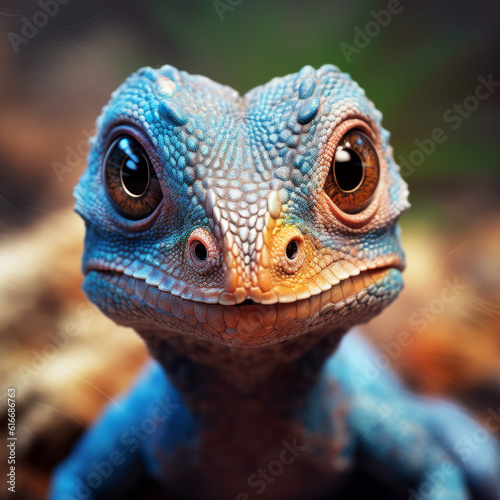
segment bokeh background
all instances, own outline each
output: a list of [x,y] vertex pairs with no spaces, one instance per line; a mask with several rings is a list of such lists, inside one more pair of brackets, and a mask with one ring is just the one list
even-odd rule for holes
[[[380,364],[391,363],[414,391],[453,399],[496,432],[500,431],[500,150],[499,145],[500,85],[490,84],[489,95],[480,101],[473,97],[482,79],[500,83],[500,3],[495,0],[457,1],[401,0],[396,14],[382,24],[372,14],[388,9],[389,1],[205,0],[192,1],[70,0],[63,5],[49,1],[51,15],[41,16],[43,1],[1,1],[0,14],[0,378],[2,383],[1,422],[6,418],[6,387],[17,388],[17,498],[44,499],[52,469],[106,404],[110,404],[127,387],[148,356],[143,344],[133,331],[117,327],[90,305],[80,290],[80,259],[84,225],[72,211],[72,189],[84,169],[88,136],[93,134],[95,119],[111,93],[133,70],[146,65],[157,67],[167,63],[192,73],[199,73],[244,92],[275,77],[298,71],[302,66],[332,63],[353,75],[384,115],[384,126],[392,132],[392,144],[410,188],[413,208],[400,219],[408,261],[405,290],[396,303],[364,329],[381,351]],[[440,142],[429,143],[436,129],[443,129]],[[411,342],[397,343],[401,332],[409,332]]]

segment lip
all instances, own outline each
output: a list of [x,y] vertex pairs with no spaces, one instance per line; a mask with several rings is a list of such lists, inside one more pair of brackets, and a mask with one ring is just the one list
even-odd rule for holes
[[144,281],[150,286],[174,296],[178,296],[190,301],[211,304],[218,304],[227,306],[240,305],[244,302],[248,303],[248,299],[260,305],[272,305],[278,303],[292,303],[307,299],[330,292],[335,300],[347,299],[373,283],[372,275],[376,279],[378,273],[394,268],[402,273],[406,265],[397,253],[378,257],[373,261],[361,261],[355,265],[346,260],[332,262],[314,276],[306,281],[299,281],[293,285],[277,282],[274,287],[265,293],[248,296],[245,290],[241,289],[238,298],[235,293],[229,294],[223,287],[217,288],[200,288],[193,284],[187,283],[181,278],[177,279],[164,274],[159,270],[146,263],[137,260],[128,264],[110,263],[103,259],[89,259],[84,261],[83,266],[84,276],[93,271],[122,274],[140,281]]
[[166,291],[161,291],[155,286],[147,284],[144,280],[135,278],[118,271],[92,268],[88,270],[86,279],[101,279],[124,291],[137,308],[151,308],[160,318],[164,314],[166,324],[188,331],[198,331],[198,327],[202,325],[204,332],[213,339],[222,342],[234,342],[235,338],[257,340],[262,341],[267,338],[277,341],[289,336],[295,336],[297,332],[327,323],[335,315],[340,315],[355,302],[362,303],[371,299],[370,293],[397,267],[385,266],[379,268],[363,271],[359,275],[347,279],[329,289],[311,297],[288,303],[262,304],[247,301],[234,305],[199,302],[173,295]]

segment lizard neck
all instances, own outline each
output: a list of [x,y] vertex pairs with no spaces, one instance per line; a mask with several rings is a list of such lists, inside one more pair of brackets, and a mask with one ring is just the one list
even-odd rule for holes
[[[224,470],[224,483],[229,494],[223,498],[238,498],[242,487],[271,484],[275,478],[267,475],[267,463],[276,463],[277,458],[285,456],[287,465],[281,482],[283,491],[269,488],[269,492],[259,496],[264,500],[282,500],[296,496],[297,492],[318,488],[318,497],[331,490],[338,474],[347,469],[342,457],[345,436],[343,408],[335,394],[336,387],[324,368],[326,359],[333,353],[344,331],[318,331],[277,344],[255,349],[232,348],[172,332],[139,328],[139,332],[145,340],[151,353],[162,366],[197,421],[197,439],[193,451],[193,463],[200,463],[197,473],[208,481],[193,496],[211,498],[206,491],[219,491],[210,481],[221,481],[220,474]],[[192,485],[192,475],[188,474],[187,484]],[[248,483],[252,478],[260,483]]]
[[274,412],[290,416],[306,404],[314,387],[320,376],[325,360],[333,353],[346,330],[321,330],[270,346],[250,349],[230,347],[162,329],[136,328],[148,346],[150,353],[161,365],[171,381],[181,393],[187,405],[194,411],[208,416],[210,405],[218,415],[230,412],[241,404],[246,407],[253,402],[258,402],[257,407],[267,414]]

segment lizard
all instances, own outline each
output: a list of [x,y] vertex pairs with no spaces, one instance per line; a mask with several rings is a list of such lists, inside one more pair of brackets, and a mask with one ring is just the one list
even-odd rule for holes
[[85,220],[86,232],[82,263],[85,294],[99,309],[117,323],[134,328],[146,343],[153,359],[135,386],[88,431],[54,474],[51,499],[134,497],[149,487],[171,498],[232,500],[269,499],[373,498],[472,499],[467,469],[429,428],[422,405],[387,373],[358,385],[359,362],[376,356],[355,332],[342,339],[349,329],[376,316],[396,298],[403,286],[402,275],[405,264],[398,223],[399,215],[408,208],[408,189],[393,158],[388,131],[381,126],[382,115],[350,76],[332,65],[303,69],[250,90],[243,96],[229,87],[166,65],[158,69],[145,67],[132,74],[113,94],[98,119],[86,168],[75,190],[75,211]]

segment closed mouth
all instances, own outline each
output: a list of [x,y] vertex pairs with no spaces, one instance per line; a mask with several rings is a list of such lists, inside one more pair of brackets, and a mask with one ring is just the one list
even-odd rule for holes
[[[392,269],[403,270],[404,264],[401,258],[395,254],[380,257],[373,261],[361,262],[355,265],[345,259],[340,261],[333,262],[308,279],[291,282],[279,282],[269,290],[264,293],[253,293],[256,289],[252,287],[250,295],[243,289],[238,290],[239,294],[229,293],[223,287],[201,288],[177,278],[166,275],[160,270],[140,261],[134,261],[128,265],[112,264],[102,260],[92,259],[84,263],[83,272],[87,274],[93,271],[122,274],[145,284],[134,285],[135,281],[129,285],[134,295],[135,286],[139,287],[139,294],[143,295],[147,284],[160,292],[167,292],[169,296],[177,296],[189,301],[228,306],[236,306],[257,304],[261,306],[279,303],[294,303],[326,293],[334,303],[349,299],[382,278]],[[126,281],[125,277],[120,286],[124,287]]]
[[223,342],[229,338],[234,339],[234,335],[263,338],[279,330],[280,336],[327,322],[333,315],[339,314],[356,304],[375,302],[374,292],[382,281],[397,267],[385,266],[379,268],[362,271],[356,276],[352,276],[343,280],[329,289],[308,298],[286,303],[260,304],[248,299],[237,305],[226,305],[196,301],[172,294],[133,276],[128,276],[122,272],[106,269],[87,269],[87,279],[100,278],[125,292],[136,307],[141,310],[145,306],[159,313],[166,313],[170,318],[174,317],[182,323],[182,329],[192,326],[193,330],[200,325],[212,336]]

